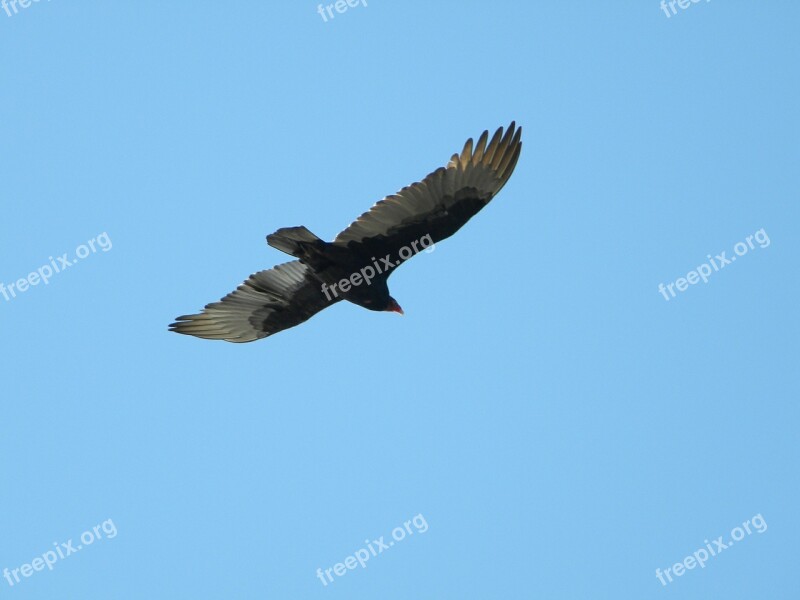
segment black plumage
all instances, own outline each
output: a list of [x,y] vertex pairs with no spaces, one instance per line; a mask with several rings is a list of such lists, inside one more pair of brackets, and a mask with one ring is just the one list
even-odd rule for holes
[[[460,154],[454,154],[447,165],[434,171],[423,179],[378,202],[328,243],[320,239],[304,227],[283,228],[266,237],[270,245],[298,259],[254,274],[234,291],[218,302],[207,305],[202,313],[178,317],[170,327],[172,331],[197,337],[235,342],[251,342],[300,324],[328,306],[343,299],[372,310],[403,312],[388,292],[388,276],[402,263],[403,250],[440,242],[455,233],[502,189],[513,171],[521,150],[521,130],[512,122],[505,132],[500,127],[490,140],[485,130],[475,145],[469,138]],[[338,285],[344,280],[357,281],[356,273],[362,273],[361,283],[347,286]],[[367,269],[380,270],[366,283]]]

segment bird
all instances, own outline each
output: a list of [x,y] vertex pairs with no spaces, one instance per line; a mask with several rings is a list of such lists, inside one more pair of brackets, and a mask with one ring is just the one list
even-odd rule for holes
[[506,129],[499,127],[490,139],[488,130],[483,131],[475,145],[470,137],[460,153],[454,153],[446,166],[436,169],[424,178],[377,202],[328,243],[303,226],[281,228],[266,237],[269,245],[292,256],[296,259],[253,274],[235,290],[217,302],[209,304],[198,314],[179,316],[169,327],[170,331],[205,339],[242,343],[256,341],[301,324],[322,310],[344,299],[369,310],[404,313],[399,304],[389,293],[387,280],[397,267],[418,252],[451,236],[492,200],[508,181],[520,157],[522,129],[513,120]]

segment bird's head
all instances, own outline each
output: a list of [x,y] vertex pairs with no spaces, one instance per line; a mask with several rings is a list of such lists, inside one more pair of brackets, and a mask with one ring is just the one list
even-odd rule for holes
[[389,297],[389,302],[387,306],[384,310],[390,312],[396,312],[402,315],[404,314],[403,310],[394,298]]
[[377,311],[396,312],[400,314],[404,314],[402,309],[395,299],[389,293],[388,287],[385,277],[373,280],[370,285],[364,285],[351,288],[346,297],[347,300],[370,310]]
[[379,297],[350,298],[351,301],[369,310],[387,312],[395,312],[403,315],[404,313],[402,309],[395,299],[387,295],[385,298]]

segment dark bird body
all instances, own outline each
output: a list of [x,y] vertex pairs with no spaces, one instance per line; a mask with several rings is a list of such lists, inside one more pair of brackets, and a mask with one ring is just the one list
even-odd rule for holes
[[[452,235],[487,204],[504,186],[514,169],[521,150],[521,131],[513,122],[505,132],[500,127],[489,142],[487,130],[482,133],[473,151],[473,140],[469,138],[460,154],[455,154],[446,167],[439,168],[423,179],[378,202],[343,231],[331,242],[325,242],[303,227],[282,228],[267,237],[268,244],[298,259],[254,274],[234,291],[218,302],[207,305],[202,313],[179,317],[170,327],[172,331],[208,339],[218,339],[233,342],[248,342],[263,338],[301,323],[328,306],[344,299],[371,310],[403,312],[389,293],[387,282],[389,275],[404,261],[403,250],[411,248],[418,252],[420,242],[437,243]],[[369,269],[376,272],[367,283]],[[363,274],[361,284],[354,283],[359,279],[355,274]],[[353,285],[340,285],[348,279]]]

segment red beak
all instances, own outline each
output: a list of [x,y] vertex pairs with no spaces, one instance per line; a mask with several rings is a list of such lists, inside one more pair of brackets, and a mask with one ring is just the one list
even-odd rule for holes
[[400,315],[404,315],[404,311],[403,310],[397,302],[393,299],[392,298],[391,302],[387,308],[386,311],[399,313]]

